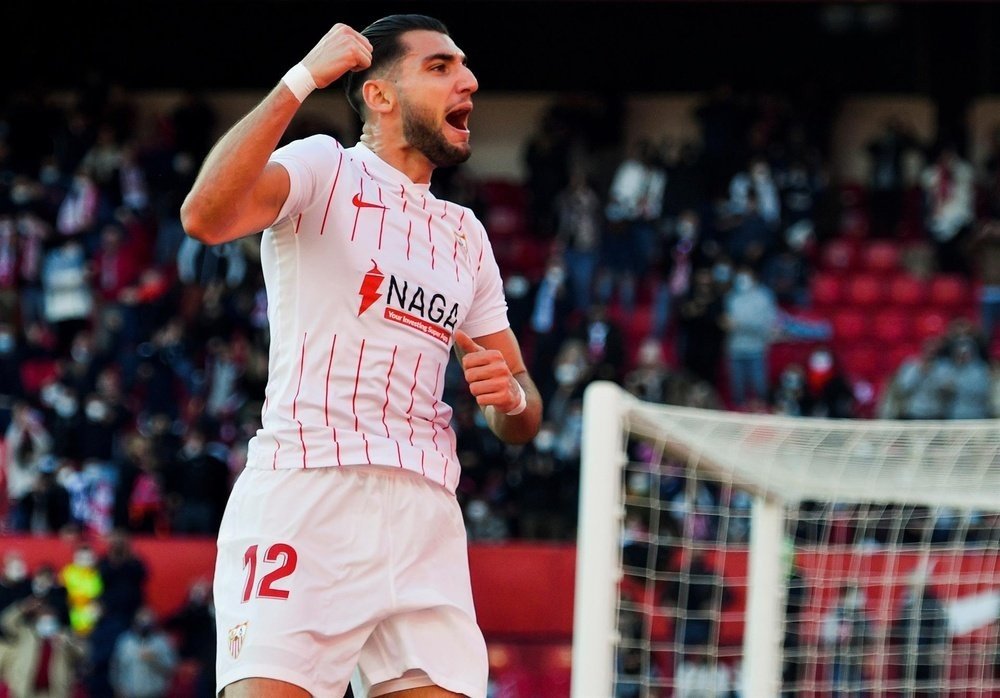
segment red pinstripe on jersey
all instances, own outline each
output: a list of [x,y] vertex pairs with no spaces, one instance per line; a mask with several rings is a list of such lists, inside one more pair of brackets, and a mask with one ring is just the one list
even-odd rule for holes
[[[460,328],[485,335],[507,326],[501,282],[480,223],[467,208],[435,198],[427,184],[412,183],[360,144],[345,151],[327,137],[313,137],[278,150],[274,158],[288,169],[291,182],[289,197],[279,219],[261,238],[261,259],[267,287],[272,342],[262,428],[251,442],[247,466],[277,468],[344,466],[371,463],[412,469],[453,491],[460,478],[449,406],[442,400],[454,329]],[[371,307],[359,314],[358,297],[374,264],[385,280],[380,289],[367,288]]]
[[341,168],[343,163],[344,155],[343,151],[340,151],[338,161],[336,172],[333,178],[326,204],[324,211],[323,219],[320,228],[320,236],[324,234],[327,221],[329,215],[330,207],[339,179]]

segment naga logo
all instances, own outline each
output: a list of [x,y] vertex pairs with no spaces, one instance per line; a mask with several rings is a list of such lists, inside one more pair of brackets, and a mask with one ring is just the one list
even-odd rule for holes
[[356,193],[352,199],[352,203],[355,207],[359,208],[374,208],[381,209],[385,210],[387,207],[383,205],[369,202],[362,200],[360,194]]
[[358,293],[361,298],[358,314],[359,317],[375,302],[383,295],[378,292],[384,280],[384,275],[379,269],[375,261],[372,259],[373,267],[365,274]]

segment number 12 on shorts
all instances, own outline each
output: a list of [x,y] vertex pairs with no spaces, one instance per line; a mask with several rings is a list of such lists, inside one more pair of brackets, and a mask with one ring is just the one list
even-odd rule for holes
[[275,583],[289,576],[295,571],[297,564],[297,553],[293,547],[285,543],[273,543],[266,548],[261,561],[262,566],[278,565],[261,577],[257,585],[257,577],[258,555],[259,546],[255,544],[248,547],[243,557],[243,567],[247,574],[247,579],[244,588],[242,602],[247,603],[255,594],[257,598],[282,599],[287,599],[290,592],[286,589],[276,587]]

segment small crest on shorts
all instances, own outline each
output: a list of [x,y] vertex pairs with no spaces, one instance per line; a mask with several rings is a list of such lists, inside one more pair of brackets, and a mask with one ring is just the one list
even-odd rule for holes
[[243,622],[228,630],[228,644],[229,652],[234,659],[237,659],[242,649],[247,632],[248,622]]

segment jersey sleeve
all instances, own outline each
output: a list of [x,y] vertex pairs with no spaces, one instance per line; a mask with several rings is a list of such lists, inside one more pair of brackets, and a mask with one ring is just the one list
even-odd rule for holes
[[489,239],[484,230],[480,227],[482,246],[475,281],[476,286],[472,306],[463,323],[461,329],[473,338],[505,330],[509,327],[508,308],[504,292],[503,280]]
[[335,153],[340,147],[332,137],[320,134],[291,142],[279,148],[271,155],[269,162],[280,164],[288,173],[290,180],[289,194],[273,224],[296,215],[307,209],[316,198],[323,173],[331,159],[331,153]]

